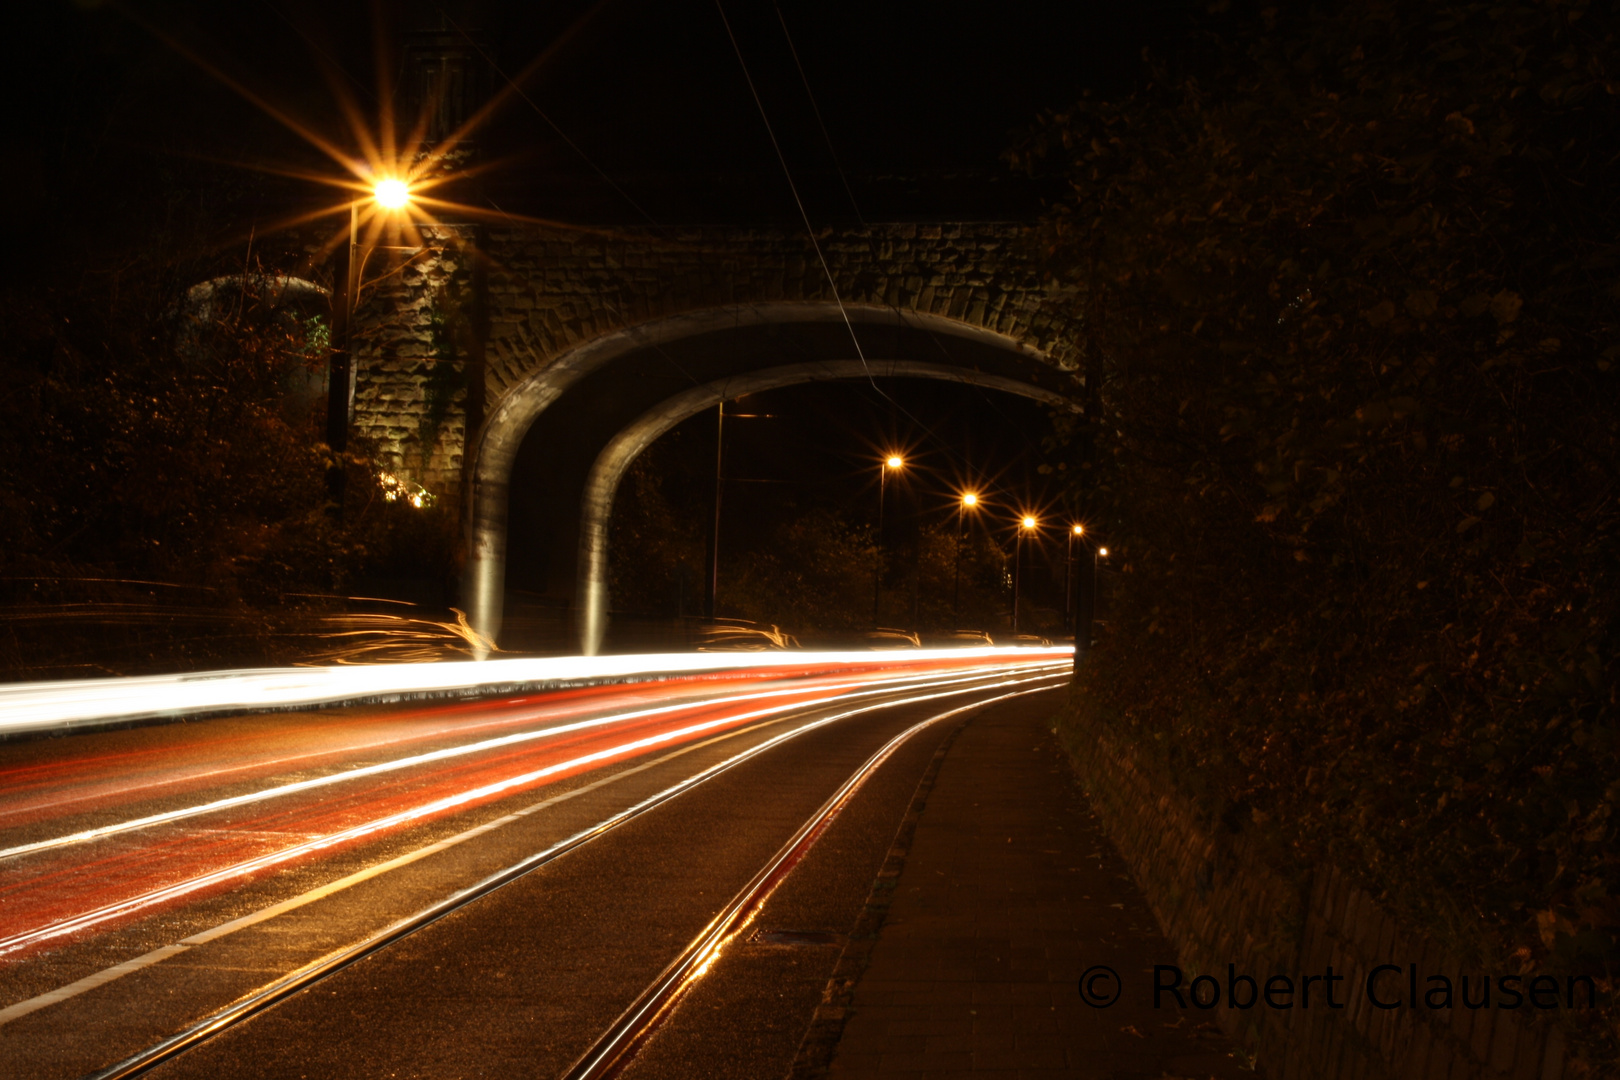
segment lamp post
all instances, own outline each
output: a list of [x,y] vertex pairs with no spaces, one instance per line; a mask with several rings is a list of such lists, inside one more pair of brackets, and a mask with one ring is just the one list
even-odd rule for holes
[[[358,215],[360,199],[349,204],[349,235],[342,262],[334,279],[333,320],[329,360],[326,432],[327,444],[332,455],[327,474],[328,493],[336,516],[341,518],[345,484],[343,457],[346,452],[351,408],[351,387],[353,380],[352,327],[364,262],[358,239]],[[371,197],[381,211],[400,211],[410,202],[410,190],[405,181],[385,177],[373,185]]]
[[1026,515],[1022,518],[1016,534],[1013,592],[1012,632],[1015,637],[1019,634],[1021,559],[1024,536],[1038,528],[1038,520],[1033,515]]
[[710,557],[707,586],[705,592],[705,617],[712,620],[717,617],[719,550],[722,503],[724,487],[723,466],[725,403],[724,398],[718,403],[717,416],[717,434],[712,528],[710,536]]
[[1096,602],[1099,560],[1108,557],[1108,548],[1100,546],[1092,549],[1092,556],[1080,577],[1081,594],[1075,608],[1073,628],[1074,636],[1074,662],[1077,669],[1089,651],[1092,637]]
[[1068,535],[1065,580],[1065,622],[1071,621],[1073,616],[1072,587],[1074,556],[1074,540],[1084,535],[1084,525],[1076,523],[1072,525]]
[[877,530],[877,544],[878,560],[874,583],[873,623],[874,629],[879,625],[881,588],[884,566],[884,518],[887,476],[891,470],[897,472],[904,467],[904,459],[898,454],[889,454],[880,465],[880,487],[879,510]]
[[952,610],[954,629],[960,629],[959,602],[960,565],[964,528],[964,511],[977,507],[979,499],[975,492],[967,492],[962,494],[958,502],[957,513],[957,524],[953,573],[953,601]]

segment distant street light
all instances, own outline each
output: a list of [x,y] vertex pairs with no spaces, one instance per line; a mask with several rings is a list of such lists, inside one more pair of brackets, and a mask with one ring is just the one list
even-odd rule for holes
[[1072,525],[1068,535],[1065,580],[1065,624],[1069,623],[1073,615],[1072,588],[1074,553],[1074,540],[1084,534],[1084,525],[1076,523]]
[[880,467],[880,488],[879,511],[877,531],[877,548],[878,558],[874,584],[873,623],[874,629],[879,625],[881,588],[884,566],[884,520],[887,477],[890,471],[899,472],[905,465],[903,457],[898,454],[889,454]]
[[[327,473],[328,492],[337,514],[341,518],[344,492],[345,472],[342,459],[347,447],[353,362],[352,349],[352,327],[364,262],[358,238],[358,218],[361,199],[349,203],[349,239],[344,266],[334,289],[333,306],[333,321],[328,378],[327,443],[333,457]],[[392,212],[405,208],[410,200],[410,190],[405,181],[384,177],[372,186],[372,199],[381,211]]]
[[980,500],[975,492],[966,492],[961,495],[958,504],[955,555],[953,574],[953,629],[960,629],[959,608],[959,590],[960,568],[964,526],[964,514],[966,510],[975,508]]
[[1019,634],[1021,559],[1024,536],[1036,530],[1039,522],[1034,516],[1024,515],[1016,534],[1015,547],[1015,560],[1013,590],[1012,632],[1015,637]]
[[[1108,556],[1108,548],[1098,547],[1093,550],[1093,556],[1082,576],[1082,596],[1075,612],[1073,623],[1076,670],[1089,652],[1095,615],[1098,577],[1098,560]],[[1074,535],[1080,535],[1078,526]]]

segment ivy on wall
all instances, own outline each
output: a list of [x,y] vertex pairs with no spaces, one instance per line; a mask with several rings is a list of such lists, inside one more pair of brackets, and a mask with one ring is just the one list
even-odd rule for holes
[[[1082,679],[1073,724],[1106,726],[1158,760],[1228,829],[1263,831],[1283,860],[1343,865],[1396,910],[1457,950],[1505,968],[1589,971],[1611,981],[1620,956],[1620,858],[1613,843],[1620,782],[1615,683],[1620,410],[1615,408],[1620,314],[1620,17],[1608,6],[1511,0],[1503,3],[1328,4],[1235,15],[1214,4],[1190,53],[1127,101],[1088,101],[1043,119],[1012,155],[1019,165],[1059,171],[1069,188],[1037,230],[1041,259],[1074,293],[1100,414],[1068,435],[1078,498],[1115,552],[1118,569],[1102,641]],[[1614,1012],[1572,1018],[1588,1067],[1617,1055]]]

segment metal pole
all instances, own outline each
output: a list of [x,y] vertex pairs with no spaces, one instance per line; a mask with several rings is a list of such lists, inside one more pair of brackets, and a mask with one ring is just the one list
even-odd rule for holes
[[1073,551],[1074,533],[1072,525],[1068,535],[1068,540],[1065,569],[1065,606],[1064,613],[1066,624],[1072,619],[1072,584],[1074,556]]
[[706,616],[711,619],[717,617],[718,578],[721,514],[723,491],[723,452],[724,402],[722,398],[717,411],[717,441],[715,475],[714,516],[713,520],[711,557],[706,604]]
[[952,607],[953,625],[952,629],[960,629],[959,601],[960,565],[965,508],[965,504],[959,498],[958,505],[958,527],[956,533],[954,566],[953,567],[953,603]]
[[1012,632],[1015,637],[1019,634],[1019,619],[1021,558],[1023,535],[1024,530],[1021,526],[1016,534],[1015,545],[1015,560],[1013,590]]
[[877,533],[877,565],[874,578],[873,624],[875,629],[879,624],[881,587],[884,565],[884,511],[888,465],[886,461],[880,465],[880,494]]

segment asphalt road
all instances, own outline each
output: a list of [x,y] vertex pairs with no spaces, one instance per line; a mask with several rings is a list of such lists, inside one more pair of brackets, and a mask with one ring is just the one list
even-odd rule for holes
[[[977,670],[855,675],[689,681],[431,708],[285,714],[136,729],[0,747],[0,1076],[79,1078],[135,1054],[268,984],[731,760],[735,763],[515,880],[154,1067],[153,1077],[560,1077],[850,776],[892,737],[934,714],[1039,684],[1023,673]],[[706,970],[628,1065],[628,1077],[784,1075],[926,763],[960,716],[923,729],[875,771],[745,929]]]

